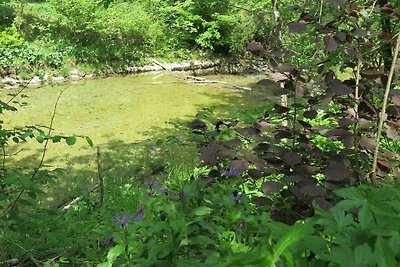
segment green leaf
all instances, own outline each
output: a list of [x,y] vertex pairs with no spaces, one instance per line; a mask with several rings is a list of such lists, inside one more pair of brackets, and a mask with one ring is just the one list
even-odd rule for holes
[[39,135],[34,138],[38,141],[36,142],[43,143],[44,139],[45,138],[41,135]]
[[356,266],[364,266],[368,264],[370,264],[374,266],[376,264],[373,264],[374,259],[374,255],[372,255],[372,252],[370,247],[368,244],[364,243],[364,244],[357,246],[354,251],[355,260]]
[[25,176],[21,176],[20,178],[19,176],[19,179],[23,187],[27,189],[31,188],[33,185],[33,183],[31,179]]
[[369,210],[369,205],[363,205],[360,209],[358,215],[359,222],[361,226],[361,229],[366,230],[364,229],[368,229],[372,228],[371,223],[373,223],[373,216],[370,209]]
[[62,136],[57,135],[53,137],[52,136],[52,141],[53,143],[57,143],[60,142],[61,138],[62,140]]
[[15,183],[18,179],[18,177],[14,176],[6,176],[4,180],[4,183],[10,185]]
[[305,237],[307,235],[312,233],[313,229],[312,225],[307,223],[302,222],[298,222],[290,228],[289,232],[286,233],[278,242],[274,247],[274,253],[272,261],[270,265],[271,267],[275,266],[275,264],[279,259],[279,258],[287,249],[295,244]]
[[66,139],[66,143],[70,146],[74,145],[76,142],[76,137],[74,136],[70,136],[72,137],[67,137]]
[[376,242],[375,249],[375,257],[377,258],[378,262],[378,266],[393,267],[397,266],[396,263],[396,259],[394,254],[393,251],[389,245],[387,241],[384,240],[380,237],[378,237]]
[[193,244],[202,245],[206,245],[215,244],[216,242],[216,241],[208,237],[203,235],[200,235],[195,237],[191,239],[192,243]]
[[92,147],[94,146],[93,142],[89,136],[86,136],[85,138],[88,144]]
[[107,267],[111,267],[112,265],[119,256],[124,252],[125,247],[123,244],[119,244],[114,247],[110,249],[107,255],[107,262],[102,264],[97,265],[98,267],[101,266]]
[[200,207],[196,208],[193,212],[194,215],[201,216],[209,215],[209,214],[214,210],[210,208],[205,206]]

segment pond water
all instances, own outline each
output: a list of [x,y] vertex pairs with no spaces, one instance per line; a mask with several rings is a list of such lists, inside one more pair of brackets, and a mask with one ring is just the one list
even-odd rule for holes
[[[96,146],[100,146],[104,150],[111,150],[124,152],[124,148],[130,144],[137,143],[160,136],[172,127],[167,121],[182,119],[189,121],[204,107],[215,106],[215,112],[220,118],[227,117],[235,110],[254,104],[261,104],[260,94],[255,91],[239,91],[215,85],[190,84],[170,73],[161,72],[121,77],[114,77],[36,88],[27,88],[16,100],[26,105],[17,106],[19,112],[7,112],[1,117],[6,127],[30,125],[49,125],[58,95],[63,90],[56,112],[53,128],[53,134],[90,136]],[[95,171],[96,165],[96,150],[83,140],[79,140],[74,146],[68,146],[65,142],[54,144],[50,142],[46,153],[45,168],[52,169],[69,167],[78,168],[86,168]],[[43,145],[32,140],[23,144],[11,145],[6,153],[11,156],[7,158],[7,168],[19,167],[28,170],[37,167],[43,150]],[[203,77],[207,79],[218,80],[241,86],[252,87],[260,77],[253,76],[224,76]],[[10,90],[1,92],[2,101],[10,99],[9,93],[16,93]]]

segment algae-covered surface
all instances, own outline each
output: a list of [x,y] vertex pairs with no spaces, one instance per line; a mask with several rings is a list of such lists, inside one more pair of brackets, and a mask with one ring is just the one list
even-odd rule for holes
[[[231,89],[217,86],[189,84],[171,74],[165,73],[150,73],[133,76],[114,77],[34,88],[28,88],[15,100],[20,103],[27,102],[21,106],[14,104],[18,109],[17,113],[7,111],[1,116],[5,127],[32,125],[49,125],[57,98],[63,89],[57,108],[53,126],[53,135],[75,135],[88,136],[93,140],[95,147],[90,147],[83,139],[79,139],[75,145],[70,146],[63,142],[54,144],[50,141],[46,154],[44,168],[51,169],[64,168],[87,170],[92,176],[89,180],[93,181],[96,171],[96,145],[104,151],[113,151],[115,155],[126,152],[129,145],[162,136],[171,126],[168,121],[182,119],[189,121],[204,107],[215,106],[216,116],[228,117],[233,111],[260,101],[252,93],[235,91]],[[21,168],[27,170],[33,170],[38,165],[44,146],[32,139],[27,142],[9,146],[6,152],[8,156],[6,163],[7,168]],[[242,86],[254,84],[254,79],[234,78],[225,77],[223,81],[230,81]],[[6,102],[16,90],[6,90],[1,92],[1,99]],[[109,161],[104,165],[113,165]]]

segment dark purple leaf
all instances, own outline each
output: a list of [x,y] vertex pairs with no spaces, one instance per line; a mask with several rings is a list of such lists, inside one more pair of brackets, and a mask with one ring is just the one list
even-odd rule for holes
[[263,183],[262,186],[262,191],[266,194],[274,193],[279,191],[283,186],[283,184],[278,182],[270,181],[269,182]]
[[248,169],[249,165],[249,162],[241,160],[233,160],[230,164],[230,165],[227,172],[227,176],[233,177],[241,174]]
[[258,85],[269,88],[273,88],[273,89],[277,88],[281,88],[279,83],[276,82],[272,80],[267,79],[263,79],[259,81],[258,80],[257,85]]
[[197,119],[193,121],[189,124],[189,128],[193,129],[194,130],[206,131],[207,130],[207,126],[206,123],[198,119]]
[[289,190],[294,196],[298,197],[302,197],[304,195],[301,189],[297,186],[289,186]]
[[310,119],[314,119],[316,116],[317,118],[318,112],[314,110],[309,110],[307,112],[306,110],[303,114],[303,117]]
[[264,173],[259,170],[255,169],[251,169],[247,171],[249,172],[248,173],[249,177],[256,181],[257,180],[263,177],[264,175],[262,174]]
[[383,160],[378,160],[377,165],[378,169],[386,173],[390,172],[390,170],[391,170],[397,166],[398,166],[398,163],[394,162],[391,162]]
[[395,95],[394,95],[390,98],[392,98],[392,102],[397,106],[400,106],[400,97]]
[[393,127],[389,127],[386,131],[386,133],[387,137],[394,140],[398,139],[399,136],[399,132]]
[[292,22],[288,24],[289,32],[290,33],[301,33],[305,31],[306,31],[306,25],[300,22]]
[[338,47],[337,43],[334,39],[333,37],[329,36],[324,36],[324,41],[325,47],[327,52],[331,52],[335,51]]
[[279,83],[284,82],[289,79],[288,78],[288,77],[281,73],[274,73],[272,76],[273,81],[277,82]]
[[246,48],[248,51],[255,52],[263,52],[264,50],[264,49],[263,45],[259,42],[257,42],[253,41],[249,43]]
[[346,118],[341,118],[339,121],[339,126],[342,128],[347,128],[349,126],[354,124],[355,123],[352,119]]
[[360,118],[358,122],[359,129],[366,129],[374,126],[377,125],[373,122],[372,121],[361,118]]
[[337,79],[333,79],[331,83],[329,83],[329,88],[334,92],[339,95],[347,95],[353,93],[354,89],[353,89],[348,86],[344,84],[339,80]]
[[285,154],[283,160],[289,165],[293,167],[294,166],[301,163],[302,161],[301,157],[296,153],[292,152],[289,152]]
[[273,201],[271,199],[264,197],[256,197],[252,199],[252,203],[258,206],[269,206],[273,204]]
[[209,166],[213,166],[217,164],[218,160],[217,161],[218,147],[215,145],[208,145],[210,146],[202,147],[200,150],[200,159],[203,160],[204,163]]
[[301,187],[302,192],[306,195],[313,196],[311,197],[322,196],[326,196],[327,194],[324,188],[320,186],[314,185],[316,184],[309,184],[311,185],[306,185]]
[[330,0],[333,5],[337,7],[344,4],[345,0]]
[[276,112],[279,113],[288,113],[286,112],[290,111],[290,109],[291,108],[287,107],[277,104],[275,104],[274,107]]
[[255,128],[251,127],[252,128],[236,128],[235,130],[241,135],[247,138],[251,138],[254,137],[259,136],[261,132],[260,129]]
[[314,199],[316,200],[315,201],[318,206],[324,210],[329,211],[333,206],[333,204],[326,200],[326,199],[322,197],[318,197]]
[[283,63],[279,63],[275,68],[278,72],[283,73],[291,73],[293,69],[293,66]]
[[329,180],[340,181],[344,179],[350,175],[350,173],[348,169],[344,164],[338,163],[331,163],[324,171],[324,172],[327,176]]
[[298,85],[297,85],[295,89],[295,91],[296,95],[301,97],[304,96],[304,88],[302,86]]
[[309,22],[318,21],[319,17],[311,15],[311,14],[307,12],[303,12],[300,16],[300,20],[301,19],[306,22]]
[[307,122],[306,122],[302,120],[298,120],[298,123],[303,126],[303,127],[307,129],[311,129],[312,127],[312,125]]
[[327,137],[329,137],[333,139],[337,139],[337,137],[341,137],[350,136],[353,134],[349,131],[344,129],[331,129],[324,135]]
[[370,69],[365,69],[367,70],[362,70],[360,73],[363,78],[372,79],[372,80],[382,77],[380,76],[384,74],[384,72],[380,70]]
[[335,183],[331,181],[326,181],[325,183],[325,187],[330,190],[335,190],[339,189],[343,187],[343,185]]
[[364,137],[366,138],[361,138],[359,141],[359,146],[364,149],[368,150],[372,150],[371,151],[375,149],[377,145],[377,143],[374,139],[370,138],[368,138]]

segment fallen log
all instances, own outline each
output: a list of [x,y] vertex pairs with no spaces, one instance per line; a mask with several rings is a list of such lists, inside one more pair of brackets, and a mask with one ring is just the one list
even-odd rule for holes
[[192,76],[187,76],[186,79],[188,83],[192,83],[199,84],[199,83],[206,84],[219,84],[225,87],[233,88],[234,89],[248,91],[252,90],[252,89],[248,87],[244,87],[230,84],[226,82],[222,81],[214,80],[207,80],[203,78]]

